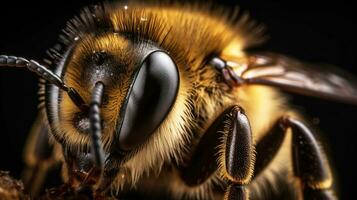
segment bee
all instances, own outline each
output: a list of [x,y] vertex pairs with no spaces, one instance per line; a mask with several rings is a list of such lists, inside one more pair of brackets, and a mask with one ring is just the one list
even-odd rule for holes
[[77,193],[96,198],[112,195],[116,197],[126,197],[134,195],[180,199],[278,199],[336,199],[332,170],[327,156],[314,131],[301,113],[290,105],[283,91],[334,100],[355,105],[357,101],[356,79],[343,72],[303,62],[281,54],[269,52],[251,52],[245,50],[264,41],[264,27],[249,19],[247,15],[200,5],[132,2],[127,4],[109,3],[84,8],[80,15],[70,20],[60,37],[60,42],[48,51],[48,55],[43,64],[21,57],[0,55],[0,66],[28,68],[40,77],[40,112],[32,129],[26,148],[24,179],[25,187],[35,195],[42,184],[44,174],[57,162],[62,162],[62,174],[64,182]]

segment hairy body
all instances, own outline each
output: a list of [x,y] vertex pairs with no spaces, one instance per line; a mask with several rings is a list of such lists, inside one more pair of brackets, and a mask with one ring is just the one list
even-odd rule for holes
[[[59,74],[66,84],[74,88],[86,102],[90,102],[92,85],[99,81],[105,85],[105,100],[100,110],[103,121],[102,141],[105,153],[116,151],[117,128],[121,118],[121,111],[138,63],[143,62],[140,58],[150,49],[158,48],[166,52],[176,63],[179,73],[179,83],[178,95],[167,116],[147,141],[131,152],[122,160],[117,157],[112,157],[106,169],[119,169],[109,187],[112,192],[120,195],[132,190],[142,193],[157,191],[158,196],[163,191],[168,195],[176,198],[209,199],[218,199],[223,198],[225,188],[231,178],[226,169],[226,141],[228,130],[216,138],[220,145],[207,147],[213,148],[215,152],[209,164],[217,165],[201,183],[190,187],[181,176],[185,173],[184,167],[189,165],[198,145],[209,128],[224,111],[230,107],[237,105],[244,109],[250,125],[254,145],[260,143],[275,125],[285,116],[301,119],[301,115],[289,105],[284,94],[277,89],[268,86],[244,84],[233,88],[208,61],[213,55],[227,60],[235,73],[240,74],[248,68],[249,58],[246,49],[263,41],[263,28],[257,25],[244,14],[238,18],[238,11],[233,11],[228,14],[222,9],[214,9],[197,5],[188,5],[144,4],[134,3],[126,5],[107,5],[103,8],[85,9],[80,16],[69,22],[61,39],[60,46],[50,51],[51,61],[46,62],[56,70],[56,66],[65,66],[65,73]],[[253,161],[247,175],[239,184],[246,184],[252,198],[302,198],[300,193],[302,185],[296,179],[293,170],[291,133],[288,129],[274,158],[259,172],[255,174],[254,167],[255,154],[251,159]],[[86,133],[85,121],[76,121],[81,111],[64,91],[59,91],[58,107],[44,108],[42,124],[48,124],[46,117],[54,118],[48,110],[58,110],[58,120],[49,119],[52,138],[55,145],[54,159],[63,161],[63,175],[66,182],[74,181],[73,185],[79,185],[80,181],[72,180],[71,167],[62,153],[67,150],[73,153],[88,151],[90,144],[90,137]],[[33,152],[36,145],[33,138],[28,144],[29,152]],[[41,87],[41,101],[45,100],[46,84]],[[31,167],[36,159],[28,155],[27,162]],[[104,62],[99,55],[102,51],[108,56]],[[331,184],[329,178],[326,183],[328,188]],[[90,69],[93,62],[96,66]],[[33,131],[35,136],[39,131]]]

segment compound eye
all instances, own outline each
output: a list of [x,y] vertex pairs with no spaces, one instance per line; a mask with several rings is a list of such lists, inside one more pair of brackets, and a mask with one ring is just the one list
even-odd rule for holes
[[159,126],[168,114],[174,103],[178,92],[179,84],[179,73],[176,65],[169,55],[161,51],[156,51],[149,54],[144,60],[134,79],[131,88],[128,93],[126,107],[124,107],[122,121],[119,133],[119,145],[121,150],[128,151],[144,143]]

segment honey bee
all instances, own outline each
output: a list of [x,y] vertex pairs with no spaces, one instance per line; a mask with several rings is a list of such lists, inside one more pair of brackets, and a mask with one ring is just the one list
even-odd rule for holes
[[238,12],[227,13],[223,10],[201,5],[132,2],[127,4],[109,3],[85,8],[80,15],[69,21],[60,38],[60,42],[48,51],[49,57],[44,60],[44,64],[20,57],[0,55],[0,66],[26,67],[40,76],[40,112],[31,132],[26,149],[24,180],[27,189],[36,194],[47,171],[57,162],[63,163],[62,175],[65,182],[77,192],[95,198],[110,195],[121,197],[135,194],[178,199],[275,199],[279,198],[298,199],[336,199],[332,172],[328,159],[313,130],[300,112],[290,105],[283,91],[324,98],[357,105],[356,78],[333,69],[324,68],[276,53],[266,52],[248,52],[247,48],[261,43],[265,40],[263,27]]

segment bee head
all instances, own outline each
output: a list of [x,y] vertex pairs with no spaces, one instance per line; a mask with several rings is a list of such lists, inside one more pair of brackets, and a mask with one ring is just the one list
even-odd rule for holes
[[[170,111],[175,101],[179,87],[179,74],[175,63],[168,54],[148,42],[134,43],[121,34],[112,33],[99,36],[88,36],[79,41],[66,55],[63,61],[57,68],[56,73],[62,77],[65,82],[76,90],[86,103],[90,104],[90,98],[94,87],[97,82],[103,83],[104,87],[103,98],[101,106],[102,126],[102,140],[107,150],[114,149],[125,154],[132,152],[145,143],[160,125]],[[50,117],[51,124],[55,126],[55,134],[59,141],[64,141],[64,145],[77,146],[81,147],[90,142],[89,134],[90,130],[89,121],[89,115],[87,110],[78,108],[67,94],[48,84],[47,91],[49,98],[47,102],[47,111]]]

